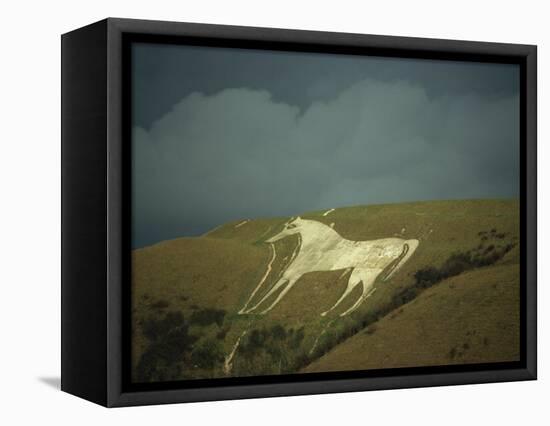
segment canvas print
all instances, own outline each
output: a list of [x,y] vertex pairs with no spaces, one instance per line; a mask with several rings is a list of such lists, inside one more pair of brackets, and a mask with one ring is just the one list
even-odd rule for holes
[[132,43],[132,125],[131,381],[138,384],[185,380],[510,362],[520,360],[519,143],[520,137],[519,66],[504,64],[144,43]]

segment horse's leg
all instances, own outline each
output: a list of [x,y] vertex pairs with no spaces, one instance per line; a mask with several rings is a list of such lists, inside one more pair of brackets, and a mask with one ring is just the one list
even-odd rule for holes
[[354,304],[354,305],[344,312],[340,314],[340,316],[344,316],[352,312],[358,308],[362,302],[374,293],[376,289],[374,288],[369,291],[363,293]]
[[375,289],[372,287],[377,277],[382,271],[377,269],[375,270],[357,270],[357,269],[353,272],[357,271],[357,275],[359,276],[363,286],[363,291],[361,295],[353,305],[349,309],[344,312],[339,315],[344,316],[352,312],[358,308],[364,300],[374,293]]
[[272,242],[270,245],[272,255],[268,264],[264,275],[251,294],[245,304],[237,314],[244,314],[248,312],[247,308],[250,303],[258,291],[262,286],[271,272],[273,262],[276,257],[276,253],[275,246]]
[[286,286],[281,292],[275,300],[268,308],[261,312],[262,315],[265,314],[275,307],[282,299],[288,292],[293,286],[295,282],[294,280],[289,280]]
[[285,283],[288,282],[288,278],[282,277],[268,292],[267,294],[262,297],[258,303],[257,303],[251,308],[245,311],[245,313],[249,313],[257,308],[267,299],[275,292]]
[[333,306],[328,310],[322,313],[321,316],[325,316],[326,315],[337,307],[353,290],[360,282],[358,278],[354,276],[354,273],[352,273],[349,278],[347,287],[343,294],[341,296]]

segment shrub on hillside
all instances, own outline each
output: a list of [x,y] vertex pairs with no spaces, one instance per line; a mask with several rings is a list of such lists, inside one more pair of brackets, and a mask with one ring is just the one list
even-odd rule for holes
[[497,248],[492,244],[484,249],[482,244],[474,250],[454,253],[446,260],[440,268],[430,267],[423,268],[414,274],[415,279],[415,283],[414,287],[422,289],[427,288],[443,280],[460,274],[466,271],[479,267],[489,266],[495,263],[500,259],[516,245],[508,244],[501,248]]
[[277,324],[271,328],[271,335],[272,335],[274,339],[282,340],[286,339],[287,334],[285,328],[279,324]]
[[301,327],[301,328],[294,332],[291,337],[290,347],[293,349],[297,349],[301,344],[305,336],[304,327]]
[[136,379],[141,382],[174,380],[182,377],[182,370],[181,363],[189,353],[193,344],[198,338],[189,333],[189,326],[181,312],[169,312],[165,317],[159,318],[154,317],[148,318],[142,322],[141,327],[142,333],[148,342],[148,346],[138,362],[136,369]]
[[190,321],[193,325],[206,326],[216,323],[220,328],[222,325],[227,311],[220,309],[208,308],[204,308],[206,309],[196,310],[191,314]]
[[472,258],[470,252],[457,252],[459,253],[452,254],[444,263],[439,270],[439,281],[446,278],[458,275],[463,272],[467,270],[472,268]]
[[191,357],[191,361],[194,367],[205,369],[212,369],[221,364],[224,359],[223,350],[220,344],[215,339],[206,339],[198,345],[192,352]]
[[224,340],[230,328],[229,326],[225,326],[219,330],[216,334],[216,338],[220,340]]
[[168,301],[162,299],[155,302],[150,305],[151,308],[157,310],[162,310],[168,308],[170,304]]
[[434,283],[438,282],[441,278],[440,272],[437,268],[433,267],[428,267],[417,271],[414,275],[414,277],[419,286],[426,288]]
[[240,375],[276,374],[296,371],[296,358],[304,358],[303,342],[305,335],[304,326],[297,330],[291,328],[287,330],[281,324],[277,324],[268,328],[264,327],[251,330],[241,341],[238,350],[234,363],[234,374]]

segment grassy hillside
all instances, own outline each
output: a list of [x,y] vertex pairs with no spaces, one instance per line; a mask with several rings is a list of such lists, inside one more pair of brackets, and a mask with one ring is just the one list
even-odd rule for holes
[[412,301],[397,309],[337,346],[325,355],[304,368],[303,372],[337,371],[439,365],[512,361],[519,360],[519,289],[517,285],[518,264],[490,267],[468,272],[451,278],[427,290]]
[[[504,361],[517,358],[519,351],[518,317],[519,313],[519,209],[517,201],[487,200],[460,200],[339,208],[324,217],[325,211],[303,213],[302,218],[316,220],[332,226],[343,237],[352,240],[370,240],[395,236],[420,239],[420,245],[408,262],[389,281],[376,283],[376,292],[353,313],[345,317],[339,317],[359,296],[359,287],[330,315],[321,318],[321,313],[332,306],[345,289],[348,280],[340,271],[306,273],[283,300],[267,315],[237,314],[264,275],[273,252],[265,240],[278,233],[289,218],[243,220],[223,225],[198,238],[182,238],[133,251],[133,361],[134,381],[146,381],[336,370],[391,367],[395,366]],[[275,243],[276,253],[271,272],[252,302],[259,301],[287,266],[299,239],[293,235]]]

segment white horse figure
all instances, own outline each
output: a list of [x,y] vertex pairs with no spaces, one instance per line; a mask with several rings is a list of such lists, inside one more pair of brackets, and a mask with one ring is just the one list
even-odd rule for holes
[[265,314],[276,306],[305,273],[317,271],[327,271],[344,270],[342,276],[351,270],[347,287],[336,303],[328,311],[321,313],[322,317],[334,309],[353,291],[355,287],[362,283],[362,294],[352,306],[339,316],[344,316],[356,310],[366,298],[374,292],[373,286],[376,279],[382,272],[388,268],[384,281],[388,280],[412,255],[418,246],[420,241],[413,239],[390,238],[367,241],[354,241],[343,238],[332,228],[318,221],[302,219],[298,217],[286,223],[282,231],[265,242],[272,243],[291,235],[297,234],[301,237],[298,254],[293,257],[281,277],[263,297],[251,309],[246,309],[257,289],[252,294],[240,313],[249,313],[255,310],[267,299],[284,286],[277,298],[260,314]]

